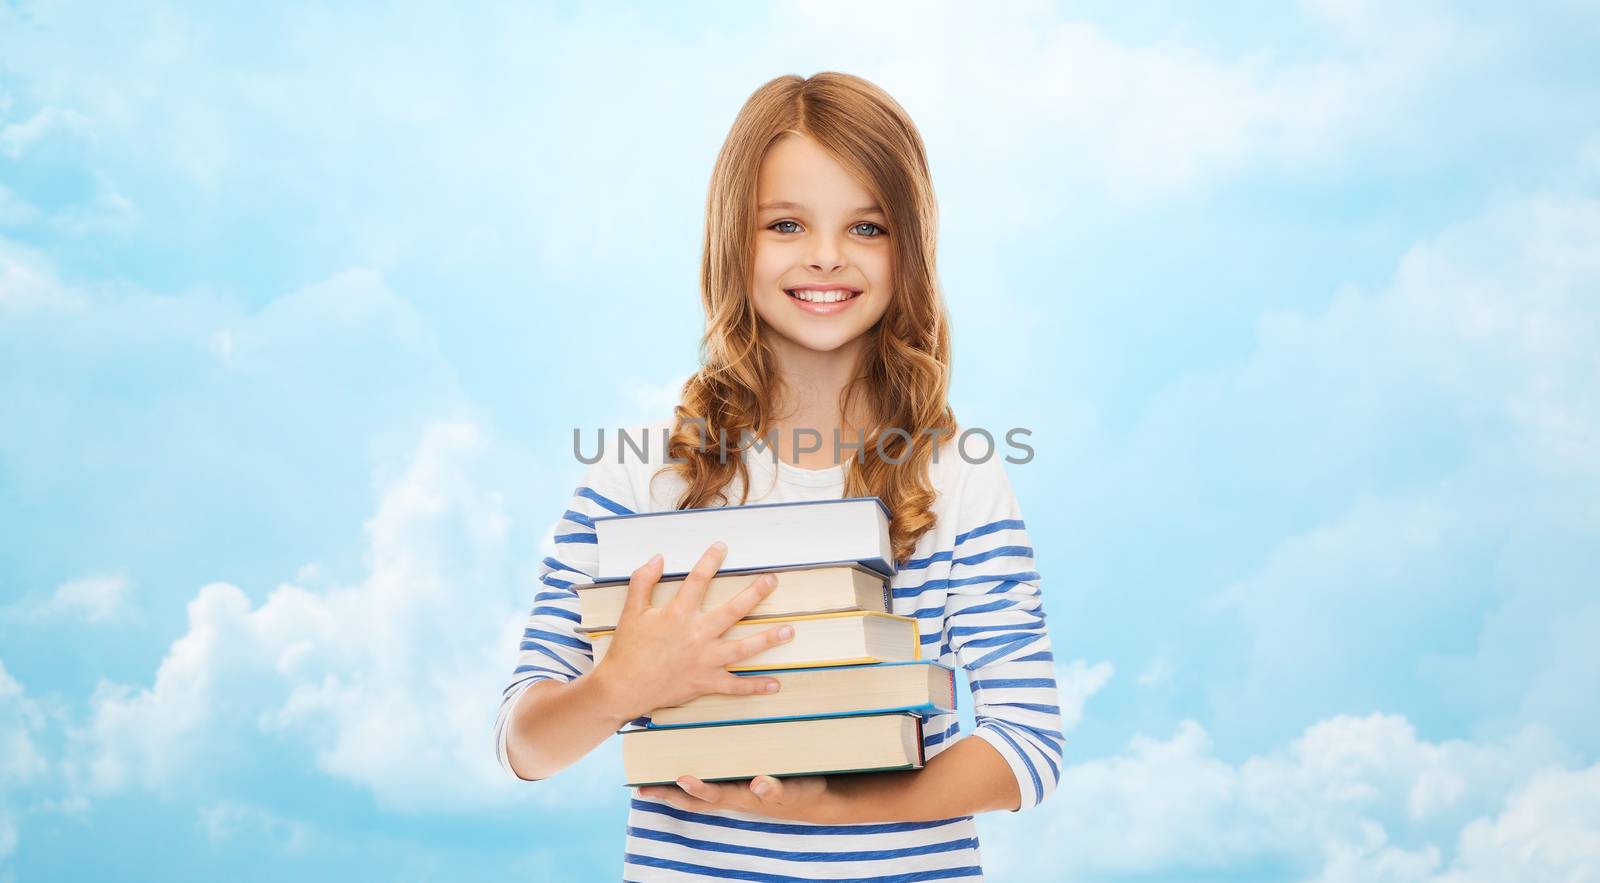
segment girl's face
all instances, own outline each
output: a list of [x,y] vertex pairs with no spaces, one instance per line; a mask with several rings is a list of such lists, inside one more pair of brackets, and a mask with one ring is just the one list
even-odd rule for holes
[[886,217],[869,192],[811,138],[790,135],[773,144],[762,162],[757,181],[757,227],[754,237],[753,299],[758,315],[783,341],[817,353],[832,352],[869,331],[885,312],[891,295],[892,255]]

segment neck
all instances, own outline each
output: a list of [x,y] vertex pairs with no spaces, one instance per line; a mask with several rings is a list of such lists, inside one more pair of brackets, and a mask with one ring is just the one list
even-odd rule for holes
[[[858,429],[864,431],[868,404],[858,399],[852,406],[853,413],[847,417],[840,413],[841,396],[856,370],[867,339],[864,335],[828,353],[810,350],[780,338],[772,346],[782,384],[774,408],[773,428],[777,430],[777,455],[785,461],[806,468],[824,468],[838,464],[848,453],[835,460],[833,444],[836,431],[843,442],[856,442]],[[808,448],[821,438],[820,450],[796,454],[797,430],[813,430],[817,436],[802,432],[797,441]]]

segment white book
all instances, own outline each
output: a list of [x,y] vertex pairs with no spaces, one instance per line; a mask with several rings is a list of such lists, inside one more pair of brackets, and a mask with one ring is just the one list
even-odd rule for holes
[[848,498],[699,508],[593,518],[597,537],[598,573],[593,583],[624,579],[657,553],[663,554],[663,579],[684,576],[715,541],[725,542],[729,548],[718,574],[841,563],[861,563],[888,577],[895,573],[889,530],[890,513],[878,497]]
[[913,713],[885,714],[774,721],[665,729],[639,729],[621,731],[623,762],[627,786],[670,784],[680,775],[693,775],[705,781],[741,780],[760,775],[818,775],[922,768],[926,762],[921,718]]
[[[843,611],[856,609],[892,613],[892,595],[886,577],[857,563],[768,571],[779,580],[774,589],[747,614],[744,619]],[[627,581],[575,585],[580,603],[580,633],[615,629],[619,623],[629,586]],[[722,606],[749,587],[757,574],[745,572],[712,577],[701,600],[701,610],[710,610]],[[653,586],[649,603],[651,607],[661,607],[671,602],[682,588],[685,578],[659,581]]]
[[[774,668],[910,661],[920,659],[920,642],[916,618],[868,611],[848,611],[822,614],[741,620],[722,633],[725,640],[737,640],[788,623],[794,628],[794,635],[787,641],[765,648],[725,668],[731,672]],[[599,663],[608,651],[616,630],[589,633],[595,664]]]

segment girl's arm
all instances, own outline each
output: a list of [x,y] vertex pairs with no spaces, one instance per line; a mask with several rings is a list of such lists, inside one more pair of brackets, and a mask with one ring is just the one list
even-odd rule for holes
[[1018,810],[1021,796],[1015,776],[1005,758],[982,738],[963,738],[929,760],[921,770],[829,777],[817,811],[820,819],[829,824],[935,821],[997,810]]
[[506,736],[507,763],[518,778],[530,781],[544,779],[580,760],[634,717],[623,710],[614,690],[609,689],[602,670],[596,669],[570,682],[544,681],[530,685],[512,705]]
[[[725,667],[792,638],[792,628],[783,624],[735,641],[721,637],[777,586],[772,575],[757,576],[745,590],[717,608],[701,611],[705,592],[726,557],[726,544],[716,543],[701,556],[672,600],[657,608],[649,601],[663,570],[660,554],[631,573],[625,602],[610,651],[600,663],[565,683],[532,683],[512,700],[503,738],[504,763],[511,772],[525,781],[546,778],[580,759],[622,725],[658,707],[677,705],[707,693],[747,694],[778,689],[776,678],[737,676]],[[589,649],[589,641],[571,632],[574,618],[556,617],[568,625],[564,634],[529,628],[524,639],[537,642],[535,652],[548,650],[546,643]]]
[[[498,762],[507,775],[522,780],[545,778],[583,756],[604,738],[599,714],[570,719],[571,731],[559,726],[553,734],[540,721],[547,700],[555,699],[556,718],[567,721],[575,699],[593,693],[596,685],[585,678],[593,667],[592,647],[586,636],[575,631],[581,618],[575,585],[591,582],[599,569],[593,518],[601,516],[633,513],[634,498],[621,465],[608,456],[590,465],[553,530],[554,553],[543,558],[539,567],[539,588],[523,628],[516,665],[503,692],[494,732]],[[548,756],[542,748],[546,737],[553,737]]]
[[1017,811],[1033,807],[1052,794],[1061,777],[1064,743],[1054,663],[1032,543],[1001,461],[993,457],[974,465],[962,491],[958,527],[945,601],[944,640],[968,676],[977,728],[948,751],[966,742],[982,740],[1005,762],[1019,798],[1006,809]]

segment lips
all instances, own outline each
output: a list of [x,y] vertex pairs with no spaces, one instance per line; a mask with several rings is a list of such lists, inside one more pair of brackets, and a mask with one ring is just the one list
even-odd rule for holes
[[830,303],[850,300],[860,294],[859,290],[848,287],[835,287],[837,288],[815,289],[807,288],[787,289],[786,293],[792,298],[809,303]]
[[860,299],[860,292],[849,288],[819,289],[802,288],[786,290],[786,297],[798,308],[812,315],[829,316],[837,314],[849,308],[855,301]]

